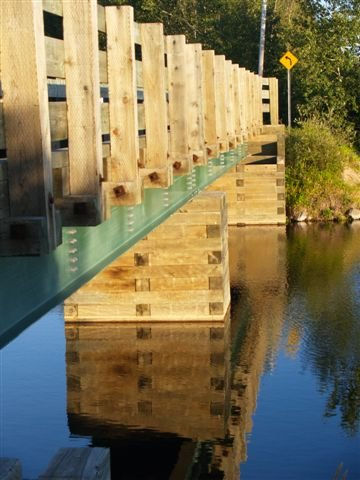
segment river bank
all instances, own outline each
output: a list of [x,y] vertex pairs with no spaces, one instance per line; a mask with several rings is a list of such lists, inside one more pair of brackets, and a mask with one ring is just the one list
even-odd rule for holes
[[360,220],[360,155],[350,144],[349,140],[342,134],[333,130],[326,124],[317,120],[308,120],[287,133],[286,144],[286,157],[287,161],[286,174],[286,194],[287,216],[289,222],[334,221],[341,222]]

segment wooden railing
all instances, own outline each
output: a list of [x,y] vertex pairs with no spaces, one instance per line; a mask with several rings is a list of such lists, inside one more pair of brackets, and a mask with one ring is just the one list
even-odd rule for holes
[[[3,0],[1,4],[1,29],[0,72],[2,98],[0,107],[0,255],[37,254],[51,252],[61,241],[61,226],[95,225],[109,218],[112,206],[140,204],[144,187],[165,188],[172,184],[174,174],[190,173],[195,165],[200,165],[260,133],[263,122],[262,86],[265,80],[210,50],[202,50],[201,44],[187,44],[184,35],[164,36],[162,23],[136,24],[132,7],[102,7],[93,0],[25,0],[18,2]],[[271,122],[277,122],[276,85],[270,78]],[[51,38],[48,24],[59,26]]]

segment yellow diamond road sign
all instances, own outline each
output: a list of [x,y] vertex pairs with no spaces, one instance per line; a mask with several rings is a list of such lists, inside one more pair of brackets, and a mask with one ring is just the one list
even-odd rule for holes
[[296,63],[298,62],[298,58],[293,54],[289,51],[288,51],[281,57],[280,62],[285,68],[289,70],[293,68]]

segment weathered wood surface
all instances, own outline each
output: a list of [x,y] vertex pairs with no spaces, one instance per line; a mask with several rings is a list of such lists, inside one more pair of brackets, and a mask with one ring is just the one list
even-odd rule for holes
[[[1,223],[0,232],[0,255],[51,252],[60,242],[62,237],[58,235],[57,221],[53,198],[50,131],[47,90],[43,21],[41,3],[34,1],[17,3],[13,2],[2,2],[0,6],[0,64],[3,95],[3,109],[7,155],[9,160],[7,168],[8,186],[9,190],[8,205],[9,221]],[[3,183],[2,190],[3,203],[6,192],[6,187]],[[21,244],[21,237],[25,240],[26,246]],[[11,221],[16,218],[16,225]]]
[[97,11],[97,5],[95,0],[84,0],[80,2],[73,2],[63,1],[64,47],[66,85],[67,85],[67,105],[68,135],[69,141],[70,195],[82,196],[91,195],[95,197],[99,195],[100,178],[102,174],[102,163],[100,105],[99,63]]
[[186,45],[185,36],[181,35],[172,35],[166,37],[166,45],[168,72],[169,98],[169,114],[170,136],[170,157],[176,173],[180,174],[192,172],[192,158],[189,151],[189,129],[187,112],[187,82]]
[[[163,30],[163,25],[159,23],[152,24],[140,24],[140,30],[142,45],[142,58],[144,97],[146,140],[146,147],[145,164],[140,166],[150,170],[147,176],[146,182],[149,186],[158,187],[168,187],[172,182],[172,166],[169,160],[168,120],[166,96],[167,84],[167,74],[165,66],[165,50]],[[161,182],[161,171],[168,172]]]
[[270,121],[271,125],[278,125],[279,123],[279,110],[278,87],[278,79],[276,78],[269,78],[269,87],[270,109]]
[[[207,190],[214,191],[224,191],[227,195],[229,225],[285,224],[286,220],[285,203],[285,169],[284,158],[282,154],[284,130],[278,127],[276,131],[272,131],[275,127],[269,126],[269,133],[254,137],[248,144],[249,155],[245,160],[213,183]],[[278,148],[281,149],[279,155]]]
[[110,453],[109,449],[95,447],[93,448],[85,447],[83,448],[63,448],[59,450],[52,460],[44,473],[39,476],[39,480],[63,480],[67,479],[76,480],[111,480],[110,467]]
[[188,114],[187,112],[189,131],[189,148],[194,165],[207,164],[207,158],[204,146],[203,114],[202,97],[202,49],[201,44],[187,44],[186,49],[187,79],[187,104]]
[[[230,301],[228,269],[227,224],[225,197],[220,191],[198,195],[167,220],[163,224],[79,290],[67,299],[65,307],[65,319],[70,322],[119,320],[126,321],[138,321],[142,319],[167,321],[184,321],[196,318],[200,321],[215,320],[223,320]],[[179,241],[183,248],[179,250]]]
[[221,55],[215,55],[215,87],[216,109],[217,138],[220,152],[226,152],[229,148],[227,130],[227,108],[226,77],[226,63],[225,56]]
[[110,206],[115,205],[136,204],[141,202],[141,193],[142,187],[139,174],[139,165],[140,157],[138,133],[137,98],[135,52],[134,13],[132,7],[124,6],[120,8],[113,6],[106,8],[107,40],[108,52],[107,59],[108,63],[109,97],[110,156],[107,160],[107,170],[106,181],[103,185],[106,209],[104,214],[106,218],[110,216]]
[[203,50],[202,53],[202,97],[204,126],[204,141],[208,158],[217,158],[219,152],[217,134],[216,98],[215,85],[215,53],[211,50],[207,51]]
[[20,460],[11,458],[0,458],[0,480],[22,480],[22,470]]

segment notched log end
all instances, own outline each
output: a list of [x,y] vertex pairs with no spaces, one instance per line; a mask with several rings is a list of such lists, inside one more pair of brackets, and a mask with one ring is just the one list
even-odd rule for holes
[[120,186],[116,186],[113,190],[114,193],[116,198],[124,197],[123,196],[127,194],[125,187],[122,185],[118,185]]
[[159,180],[160,178],[157,172],[153,172],[147,176],[149,177],[149,178],[151,182],[155,182]]

